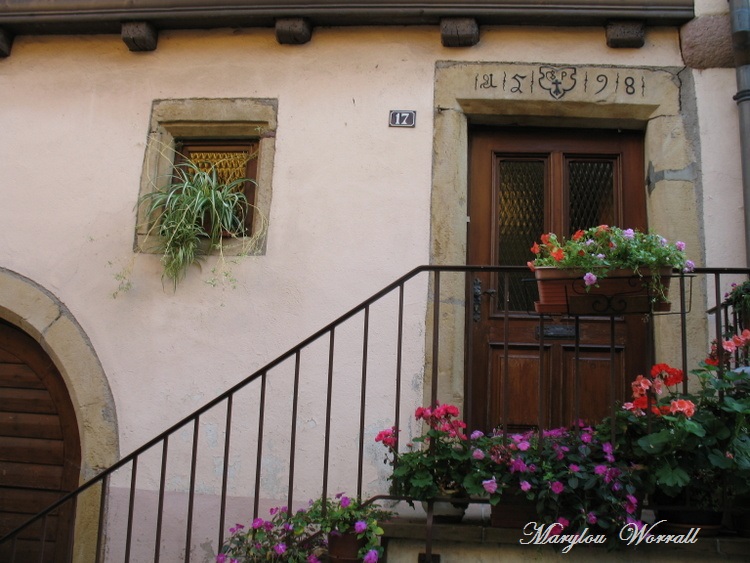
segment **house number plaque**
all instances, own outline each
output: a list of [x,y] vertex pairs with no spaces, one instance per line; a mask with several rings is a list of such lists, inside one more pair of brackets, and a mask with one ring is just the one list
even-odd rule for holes
[[415,127],[416,121],[416,110],[390,110],[389,117],[389,127]]

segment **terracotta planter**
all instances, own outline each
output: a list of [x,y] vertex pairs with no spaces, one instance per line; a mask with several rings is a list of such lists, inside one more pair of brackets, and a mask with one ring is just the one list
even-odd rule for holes
[[490,522],[492,527],[503,528],[509,528],[520,530],[529,522],[538,520],[535,503],[529,500],[524,496],[520,494],[509,494],[506,492],[497,504],[491,506],[491,518]]
[[352,532],[346,532],[344,533],[332,533],[328,535],[328,547],[329,559],[331,563],[353,563],[363,561],[358,555],[360,549],[366,545],[366,538],[359,539],[356,533]]
[[657,512],[657,520],[667,520],[658,526],[658,531],[662,533],[683,534],[687,533],[692,528],[700,528],[699,537],[710,537],[718,535],[721,529],[723,516],[723,512],[719,511],[704,509],[695,509],[686,507],[677,509],[659,509]]
[[[647,269],[641,270],[642,278],[629,270],[613,270],[597,282],[598,287],[591,286],[588,290],[583,278],[585,272],[547,267],[537,267],[535,273],[540,300],[534,304],[536,311],[542,313],[564,313],[588,315],[605,315],[647,312],[651,310],[666,311],[670,309],[669,301],[652,302],[653,295],[650,288],[651,272]],[[668,297],[671,269],[665,268],[660,270],[659,278],[664,290],[664,298]]]

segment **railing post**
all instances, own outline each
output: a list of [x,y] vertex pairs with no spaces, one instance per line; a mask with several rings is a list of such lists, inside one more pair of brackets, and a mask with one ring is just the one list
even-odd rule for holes
[[439,331],[440,309],[440,270],[435,270],[434,275],[433,304],[433,320],[432,365],[431,392],[431,397],[430,406],[437,405],[438,389],[439,359]]
[[127,525],[126,540],[126,549],[124,559],[126,563],[130,561],[130,556],[132,539],[133,519],[134,513],[135,495],[137,480],[138,457],[133,459],[131,467],[131,479],[129,497]]
[[225,427],[225,433],[223,457],[220,512],[219,519],[219,536],[217,546],[217,551],[220,550],[223,542],[223,531],[225,526],[228,482],[229,464],[229,457],[231,434],[232,419],[233,395],[228,395],[227,400]]
[[364,443],[365,418],[366,404],[367,371],[368,353],[369,323],[370,309],[368,305],[364,310],[363,331],[362,373],[361,378],[360,403],[359,442],[357,468],[357,499],[361,500],[362,493],[363,473]]

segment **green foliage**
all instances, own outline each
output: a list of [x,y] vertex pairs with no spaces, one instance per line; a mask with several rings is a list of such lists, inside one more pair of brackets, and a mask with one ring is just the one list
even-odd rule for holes
[[659,271],[664,268],[691,271],[694,266],[693,262],[687,259],[684,251],[685,243],[678,241],[672,244],[660,235],[653,233],[645,233],[638,230],[602,225],[584,230],[579,230],[568,239],[563,239],[552,233],[543,234],[540,242],[533,245],[531,250],[535,258],[527,264],[533,269],[539,267],[553,267],[581,272],[587,287],[597,286],[597,280],[602,279],[616,270],[632,270],[637,275],[642,276],[647,269],[652,277],[649,282],[654,294],[665,300],[664,290],[659,277]]
[[475,430],[468,438],[464,432],[466,424],[458,418],[458,409],[451,405],[438,405],[430,408],[417,408],[415,418],[426,423],[427,431],[412,440],[409,451],[398,453],[397,432],[392,427],[379,433],[375,440],[386,445],[393,471],[390,477],[393,493],[409,501],[449,496],[453,493],[461,497],[488,497],[493,505],[501,501],[503,495],[521,494],[536,505],[539,520],[549,524],[558,522],[575,530],[595,524],[604,530],[625,522],[628,516],[635,513],[638,503],[635,493],[638,487],[637,476],[628,463],[615,457],[612,444],[595,429],[583,425],[573,429],[560,428],[542,432],[529,432],[507,436],[488,435]]
[[[677,499],[697,508],[721,508],[735,496],[750,493],[750,442],[747,435],[750,412],[750,372],[740,365],[734,370],[720,372],[715,360],[709,358],[693,371],[701,386],[693,393],[682,393],[682,372],[663,364],[655,365],[649,378],[640,376],[633,382],[634,400],[625,404],[614,420],[608,419],[603,423],[607,432],[615,423],[619,450],[642,467],[641,477],[647,491],[669,499]],[[733,339],[746,349],[750,341],[750,333]],[[667,376],[668,371],[680,377]],[[742,352],[736,358],[745,357]]]
[[309,508],[292,511],[285,507],[271,509],[269,519],[256,518],[247,529],[240,523],[229,529],[230,534],[217,555],[216,563],[249,563],[259,561],[273,561],[295,563],[319,563],[324,560],[326,534],[354,532],[358,538],[366,540],[359,554],[367,561],[376,562],[383,553],[378,538],[384,533],[378,522],[389,517],[391,513],[372,503],[364,503],[340,493],[334,499],[326,498],[310,501]]
[[465,492],[463,483],[466,475],[470,472],[472,461],[469,443],[463,431],[466,426],[464,422],[458,419],[458,409],[451,405],[437,405],[431,408],[418,408],[415,414],[415,418],[424,422],[426,426],[423,434],[414,438],[409,445],[409,451],[399,453],[393,429],[388,429],[379,433],[376,439],[388,447],[393,471],[390,477],[392,493],[413,500],[424,501],[438,497],[463,496]]
[[733,283],[729,292],[725,293],[724,305],[732,307],[741,325],[745,328],[750,327],[750,280],[739,284]]
[[490,494],[490,502],[495,505],[509,495],[521,495],[535,504],[539,520],[546,524],[559,523],[567,530],[579,531],[586,527],[596,527],[603,530],[618,529],[635,516],[639,502],[637,495],[640,484],[637,473],[628,461],[617,455],[607,435],[596,429],[582,424],[575,428],[557,428],[540,432],[530,431],[518,434],[481,436],[475,432],[472,436],[475,462],[473,475],[466,481],[467,488],[472,495]]
[[347,497],[344,493],[339,493],[333,498],[315,499],[308,510],[308,517],[320,531],[326,534],[335,533],[356,533],[357,537],[365,540],[364,546],[360,549],[359,556],[363,558],[370,554],[370,559],[378,560],[371,553],[375,552],[379,558],[382,554],[382,549],[379,543],[379,538],[384,532],[378,523],[390,517],[391,513],[372,503],[363,503],[359,499]]
[[270,561],[294,563],[319,562],[318,556],[324,551],[322,537],[317,534],[307,511],[303,509],[291,513],[287,507],[270,509],[270,519],[256,518],[248,528],[241,524],[237,524],[229,530],[230,536],[225,542],[216,558],[217,563],[247,563],[259,561]]
[[[215,167],[203,171],[195,162],[187,161],[176,166],[174,175],[169,185],[144,194],[138,202],[151,226],[149,232],[158,235],[157,251],[162,253],[163,275],[172,281],[175,288],[190,266],[197,263],[214,250],[222,251],[226,240],[246,237],[245,228],[245,217],[255,209],[248,202],[241,188],[251,179],[241,178],[227,183],[221,182]],[[265,233],[261,232],[244,240],[245,243],[257,243]]]

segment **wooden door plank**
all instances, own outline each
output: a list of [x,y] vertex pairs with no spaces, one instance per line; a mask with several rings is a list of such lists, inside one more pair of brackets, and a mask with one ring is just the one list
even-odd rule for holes
[[24,463],[17,463],[0,461],[0,485],[4,487],[23,487],[53,490],[61,490],[63,470],[62,466],[42,465],[32,465]]
[[0,490],[0,512],[10,512],[24,514],[32,516],[38,513],[59,499],[62,493],[55,491],[45,491],[34,489],[4,489]]
[[28,389],[6,388],[0,394],[0,411],[9,412],[33,413],[52,414],[57,412],[56,407],[49,393],[46,389]]
[[62,465],[64,458],[64,443],[60,440],[33,439],[3,436],[0,436],[0,461],[10,461],[18,463],[25,463],[37,465]]
[[32,413],[4,412],[0,412],[0,436],[9,436],[48,439],[62,439],[62,430],[57,415]]
[[29,366],[22,364],[4,363],[0,363],[0,388],[5,387],[22,388],[45,389],[44,385],[36,374]]

